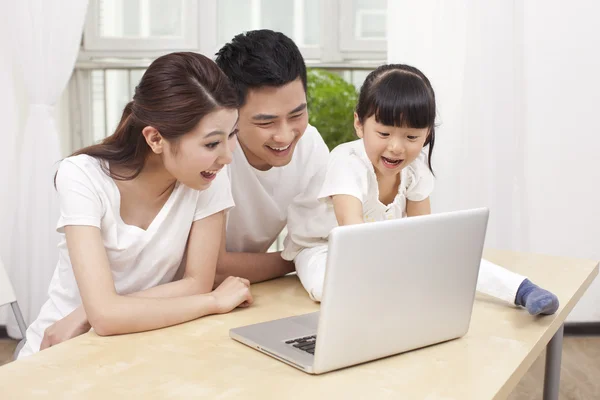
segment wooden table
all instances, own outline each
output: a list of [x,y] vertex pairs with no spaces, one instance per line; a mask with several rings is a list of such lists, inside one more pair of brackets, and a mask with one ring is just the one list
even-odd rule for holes
[[477,295],[469,333],[461,339],[318,376],[310,376],[229,338],[228,331],[233,327],[315,311],[319,307],[309,299],[294,275],[253,286],[256,302],[253,307],[223,315],[208,317],[177,326],[150,332],[112,337],[100,337],[92,332],[19,361],[0,367],[0,399],[160,399],[197,398],[220,399],[315,399],[319,398],[360,399],[402,398],[413,399],[477,399],[506,398],[549,342],[545,397],[557,399],[563,322],[598,273],[598,262],[487,250],[486,258],[528,276],[534,281],[556,293],[561,302],[561,309],[553,316],[536,318],[526,312]]

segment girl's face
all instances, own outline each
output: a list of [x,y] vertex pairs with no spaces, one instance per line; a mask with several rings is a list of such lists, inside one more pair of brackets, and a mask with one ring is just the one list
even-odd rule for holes
[[399,174],[402,169],[414,161],[419,155],[424,145],[429,133],[430,128],[420,128],[420,129],[405,127],[386,126],[376,122],[374,115],[368,118],[361,124],[356,113],[354,115],[354,125],[358,136],[364,140],[364,144],[367,156],[373,165],[377,176],[382,177],[393,176]]
[[173,177],[188,187],[198,190],[207,189],[221,169],[232,161],[232,152],[237,142],[236,138],[238,111],[234,109],[220,109],[209,114],[202,118],[194,130],[184,135],[175,143],[164,141],[163,163],[166,169]]

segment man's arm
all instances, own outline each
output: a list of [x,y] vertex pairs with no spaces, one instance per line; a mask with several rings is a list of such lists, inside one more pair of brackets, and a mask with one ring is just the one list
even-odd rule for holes
[[284,260],[281,256],[281,252],[265,253],[226,252],[225,226],[222,233],[221,248],[217,264],[217,270],[215,280],[215,286],[217,286],[229,276],[236,276],[248,279],[251,283],[255,283],[283,276],[295,270],[293,262]]

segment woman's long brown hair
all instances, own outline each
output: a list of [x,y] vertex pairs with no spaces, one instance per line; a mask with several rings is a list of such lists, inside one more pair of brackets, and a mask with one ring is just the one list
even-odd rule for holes
[[238,108],[237,96],[227,77],[212,60],[200,54],[191,52],[176,52],[159,57],[148,67],[135,91],[133,100],[127,104],[115,132],[100,143],[76,151],[73,156],[85,154],[108,162],[110,166],[118,166],[117,171],[132,171],[124,175],[116,173],[106,167],[105,163],[101,164],[105,172],[114,179],[127,180],[135,178],[142,170],[150,149],[142,133],[145,126],[151,126],[158,130],[163,138],[175,144],[180,137],[193,130],[203,117],[220,108]]

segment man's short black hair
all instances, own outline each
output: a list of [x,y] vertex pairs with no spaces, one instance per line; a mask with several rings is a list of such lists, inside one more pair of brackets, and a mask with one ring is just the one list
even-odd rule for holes
[[217,53],[216,63],[228,77],[231,81],[238,94],[240,107],[245,103],[248,90],[266,86],[277,87],[282,86],[300,78],[305,91],[307,86],[306,66],[299,50],[295,43],[288,37],[282,33],[265,29],[246,32],[235,36],[231,42],[223,46]]

